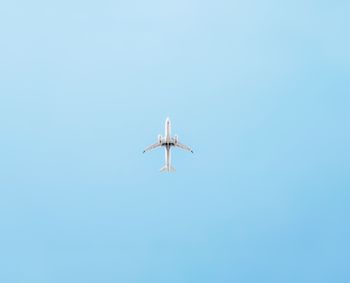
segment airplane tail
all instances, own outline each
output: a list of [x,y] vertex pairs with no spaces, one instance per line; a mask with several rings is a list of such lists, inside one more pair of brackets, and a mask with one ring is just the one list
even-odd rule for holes
[[169,167],[166,165],[160,169],[160,172],[175,172],[176,171],[174,167],[173,166],[169,166]]

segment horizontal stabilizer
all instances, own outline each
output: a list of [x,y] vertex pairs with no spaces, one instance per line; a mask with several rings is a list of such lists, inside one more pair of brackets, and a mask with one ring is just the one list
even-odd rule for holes
[[174,167],[173,166],[169,166],[169,167],[165,165],[165,166],[160,169],[160,172],[175,172],[176,171]]

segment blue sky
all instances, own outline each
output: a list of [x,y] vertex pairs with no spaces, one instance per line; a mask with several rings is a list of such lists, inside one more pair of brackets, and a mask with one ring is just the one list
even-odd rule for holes
[[[8,1],[0,6],[0,282],[9,282],[252,282],[349,282],[350,148],[350,56],[349,19],[350,5],[348,1],[150,1]],[[173,121],[173,130],[183,142],[192,146],[196,154],[174,151],[173,158],[176,174],[161,174],[158,170],[163,164],[164,153],[160,150],[142,156],[143,148],[153,142],[164,129],[164,120],[168,115]]]

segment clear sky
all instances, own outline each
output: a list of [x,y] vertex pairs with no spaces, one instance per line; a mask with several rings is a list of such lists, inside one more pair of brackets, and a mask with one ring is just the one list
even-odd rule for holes
[[[350,109],[350,1],[196,1],[188,0],[166,1],[35,1],[2,1],[0,14],[0,282],[51,283],[128,282],[132,283],[185,282],[216,283],[249,282],[350,282]],[[158,171],[164,163],[163,150],[141,155],[144,147],[156,141],[157,135],[164,132],[164,121],[168,115],[173,122],[173,134],[178,134],[181,141],[193,147],[195,154],[173,150],[173,164],[178,171],[174,174],[162,174]]]

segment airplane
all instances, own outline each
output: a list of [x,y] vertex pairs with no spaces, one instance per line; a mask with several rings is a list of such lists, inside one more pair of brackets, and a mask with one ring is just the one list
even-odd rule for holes
[[152,150],[157,148],[164,147],[165,149],[165,165],[159,170],[162,172],[175,172],[175,168],[171,165],[171,148],[173,147],[177,147],[186,151],[193,153],[193,150],[189,147],[179,142],[177,134],[173,137],[171,137],[171,123],[169,118],[167,118],[165,122],[165,136],[158,135],[158,139],[157,143],[151,145],[146,148],[143,152],[144,153]]

